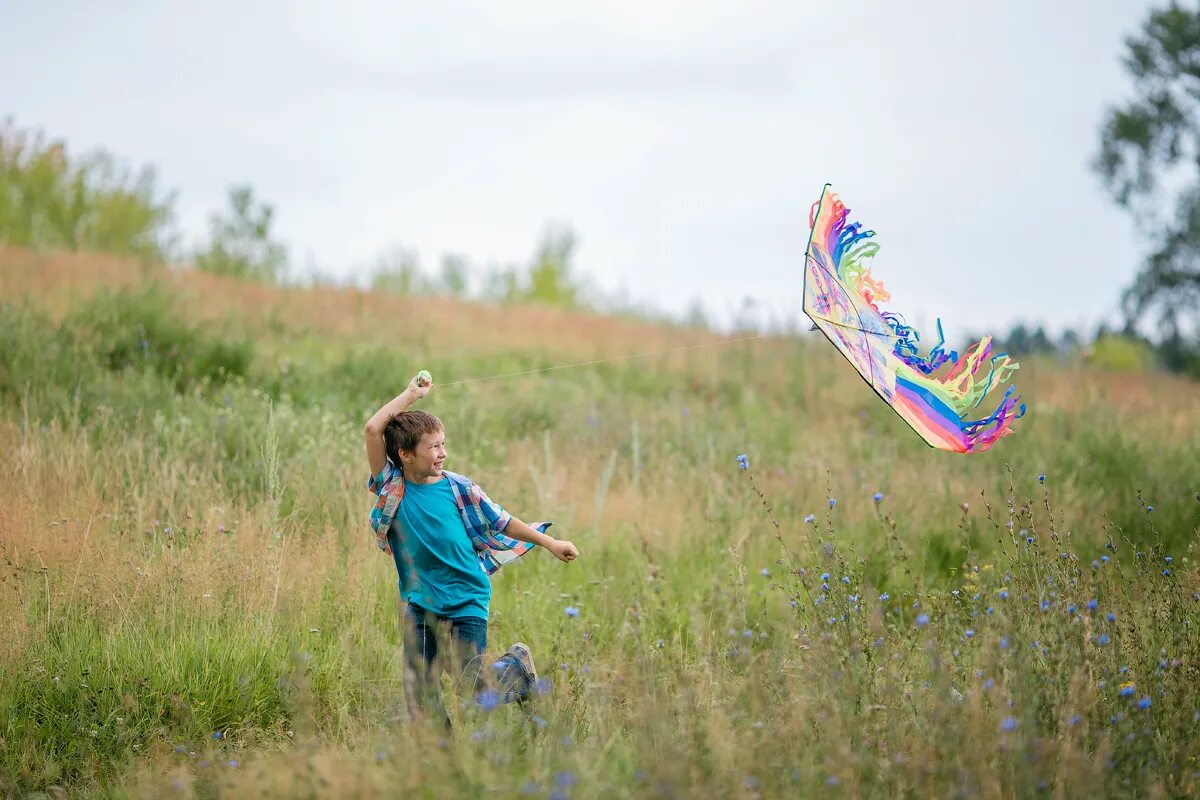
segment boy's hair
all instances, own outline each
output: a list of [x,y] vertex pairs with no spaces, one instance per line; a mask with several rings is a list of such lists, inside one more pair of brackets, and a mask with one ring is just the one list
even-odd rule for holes
[[411,452],[416,448],[424,434],[444,431],[444,427],[440,419],[433,415],[419,410],[402,411],[387,422],[384,430],[385,448],[387,456],[395,466],[399,467],[401,463],[399,452],[403,450]]

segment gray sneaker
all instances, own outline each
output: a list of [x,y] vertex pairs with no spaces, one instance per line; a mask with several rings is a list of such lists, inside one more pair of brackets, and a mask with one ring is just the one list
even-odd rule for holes
[[530,649],[524,642],[516,642],[509,649],[506,654],[512,655],[521,665],[525,672],[530,686],[536,683],[537,679],[537,673]]
[[497,678],[503,693],[504,702],[518,701],[523,702],[529,699],[537,679],[537,674],[529,647],[523,643],[518,642],[513,644],[497,663]]

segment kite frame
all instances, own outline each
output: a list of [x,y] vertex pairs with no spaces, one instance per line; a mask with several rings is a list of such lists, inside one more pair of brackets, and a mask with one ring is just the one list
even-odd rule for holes
[[[802,311],[844,359],[841,347],[815,320],[819,319],[833,326],[855,331],[869,336],[888,337],[893,344],[900,338],[893,331],[886,334],[860,327],[856,328],[841,322],[818,315],[810,314],[808,304],[808,270],[810,261],[820,269],[839,287],[845,289],[841,279],[813,257],[811,250],[817,220],[823,209],[824,200],[832,184],[825,183],[817,203],[817,212],[813,217],[805,252],[805,270],[802,293]],[[855,373],[892,409],[892,399],[883,394],[876,385],[876,369],[874,359],[868,358],[871,380],[866,377],[853,363]],[[931,449],[939,449],[902,417],[907,428]],[[856,314],[862,314],[855,303]]]

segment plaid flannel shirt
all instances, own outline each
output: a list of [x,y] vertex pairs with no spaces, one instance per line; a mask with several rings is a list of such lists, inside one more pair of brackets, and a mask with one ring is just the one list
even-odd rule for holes
[[[501,533],[513,517],[497,504],[490,500],[480,487],[467,477],[443,469],[443,473],[448,479],[466,531],[476,552],[482,569],[490,575],[496,572],[502,565],[519,557],[534,548],[533,544],[516,540]],[[387,535],[405,491],[403,472],[388,460],[380,472],[369,479],[368,488],[378,497],[370,513],[370,523],[376,537],[376,544],[384,552],[391,555]],[[545,522],[530,525],[543,533],[553,523]]]

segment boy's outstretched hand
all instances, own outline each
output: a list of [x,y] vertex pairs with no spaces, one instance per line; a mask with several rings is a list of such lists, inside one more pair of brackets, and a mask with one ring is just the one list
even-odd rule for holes
[[564,540],[554,540],[544,546],[561,561],[569,563],[579,556],[579,551],[571,542]]

